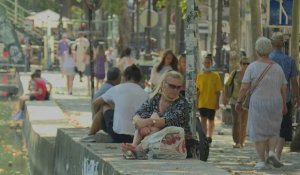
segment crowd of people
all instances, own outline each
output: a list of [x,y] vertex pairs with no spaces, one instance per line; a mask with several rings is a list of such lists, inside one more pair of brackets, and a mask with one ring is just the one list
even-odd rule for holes
[[[197,108],[200,115],[199,119],[208,142],[212,144],[213,138],[214,124],[215,114],[219,107],[221,97],[223,97],[223,103],[231,105],[232,119],[233,123],[232,128],[233,148],[241,148],[245,147],[246,137],[253,142],[258,156],[258,161],[255,167],[258,170],[270,168],[270,164],[271,166],[278,168],[284,165],[280,162],[283,147],[286,141],[292,141],[292,116],[291,111],[294,104],[300,105],[298,90],[298,81],[297,83],[298,71],[294,59],[286,55],[281,51],[283,46],[284,40],[282,34],[276,34],[270,39],[263,37],[259,38],[256,42],[255,48],[258,56],[256,60],[251,63],[250,58],[243,56],[237,65],[237,69],[231,72],[229,77],[225,83],[225,87],[233,83],[233,88],[229,97],[224,88],[221,79],[218,73],[212,71],[213,57],[210,53],[202,60],[202,71],[198,73],[196,80],[197,94]],[[177,58],[171,50],[166,50],[163,55],[160,62],[152,68],[149,83],[153,91],[141,105],[135,106],[137,104],[119,104],[119,98],[109,101],[105,101],[106,93],[95,99],[94,108],[101,112],[101,117],[94,121],[88,138],[94,137],[97,132],[105,127],[107,120],[105,112],[106,105],[117,108],[116,104],[121,105],[126,105],[127,110],[134,108],[129,117],[124,112],[122,118],[130,121],[131,132],[121,132],[115,128],[120,127],[114,117],[110,117],[111,127],[115,133],[107,132],[113,138],[111,142],[122,143],[121,148],[124,153],[125,157],[130,155],[136,158],[144,151],[141,142],[144,138],[155,133],[159,132],[164,128],[170,126],[177,126],[187,129],[184,131],[189,132],[188,123],[188,103],[184,100],[185,84],[185,74],[186,58],[185,54],[181,54]],[[250,98],[249,108],[243,108],[242,104],[246,95],[251,95]],[[115,138],[116,133],[131,136],[124,140]],[[136,95],[132,95],[128,100],[137,101],[132,98]]]
[[[97,80],[95,93],[92,105],[93,121],[88,133],[81,138],[81,142],[96,142],[96,133],[103,133],[103,139],[99,142],[107,142],[107,135],[111,138],[108,142],[121,143],[121,148],[124,153],[124,157],[138,158],[145,151],[141,145],[142,140],[155,133],[159,133],[166,127],[174,126],[184,128],[186,133],[190,133],[189,122],[189,105],[185,98],[186,54],[181,54],[177,57],[172,50],[166,50],[162,55],[160,62],[152,67],[149,81],[147,83],[151,90],[146,92],[142,87],[144,79],[136,59],[132,57],[130,48],[126,48],[121,54],[119,60],[113,55],[112,48],[106,48],[100,44],[95,47],[85,38],[83,33],[79,33],[79,38],[73,43],[68,40],[66,34],[58,43],[58,53],[61,71],[67,78],[67,91],[71,96],[73,92],[73,82],[75,74],[78,73],[81,81],[84,74],[90,79],[89,47],[93,47],[95,64],[94,73]],[[215,124],[215,114],[218,109],[222,99],[223,103],[231,105],[233,148],[244,148],[247,136],[253,142],[258,156],[258,161],[255,167],[258,170],[267,169],[271,165],[277,168],[284,166],[280,160],[285,141],[292,141],[292,112],[293,104],[300,106],[300,101],[298,89],[298,71],[294,59],[284,54],[282,50],[284,40],[282,34],[277,33],[270,39],[261,36],[256,42],[255,47],[258,57],[251,63],[250,58],[243,56],[237,65],[237,69],[232,71],[224,85],[218,73],[212,70],[214,58],[211,54],[207,54],[202,61],[202,69],[197,75],[195,81],[197,90],[196,99],[196,107],[200,115],[199,119],[208,143],[212,144]],[[45,82],[40,79],[36,72],[32,76],[33,85],[29,88],[33,89],[32,94],[20,99],[20,111],[25,100],[36,100],[45,99],[46,94],[45,87]],[[249,108],[243,108],[243,103],[246,96],[250,96]],[[233,87],[229,91],[223,89]]]

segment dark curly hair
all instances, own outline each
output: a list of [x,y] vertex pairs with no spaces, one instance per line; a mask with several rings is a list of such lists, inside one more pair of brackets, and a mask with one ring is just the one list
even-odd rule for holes
[[133,80],[138,83],[141,81],[142,77],[142,73],[140,69],[134,64],[130,66],[129,66],[124,70],[124,74],[123,75],[126,79],[127,80]]

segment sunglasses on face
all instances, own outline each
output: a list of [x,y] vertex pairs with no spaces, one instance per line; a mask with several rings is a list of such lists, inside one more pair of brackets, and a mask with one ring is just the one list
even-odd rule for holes
[[251,63],[240,63],[243,65],[249,65]]
[[178,86],[170,83],[165,82],[168,86],[170,89],[175,89],[173,90],[177,89],[175,90],[180,90],[182,86]]

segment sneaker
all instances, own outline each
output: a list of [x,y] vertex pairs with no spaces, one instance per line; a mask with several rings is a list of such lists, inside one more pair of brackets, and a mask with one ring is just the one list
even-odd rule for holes
[[18,112],[12,115],[12,119],[15,120],[19,120],[23,119],[23,112],[22,111],[18,111]]
[[255,168],[257,170],[264,170],[269,169],[269,168],[265,162],[261,161],[260,161],[256,163]]
[[112,143],[113,141],[112,137],[107,133],[105,131],[101,130],[95,134],[95,140],[96,142],[105,143]]
[[96,142],[95,137],[95,135],[91,135],[87,134],[88,135],[84,135],[80,140],[82,142]]
[[278,159],[276,155],[273,151],[270,151],[269,153],[269,157],[268,157],[266,162],[269,164],[273,165],[272,166],[276,168],[280,168],[280,167],[284,166]]

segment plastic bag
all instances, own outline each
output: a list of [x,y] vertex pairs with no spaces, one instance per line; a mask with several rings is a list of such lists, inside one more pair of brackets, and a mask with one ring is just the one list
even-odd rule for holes
[[165,128],[158,132],[152,134],[146,137],[142,140],[141,144],[144,150],[148,150],[148,159],[186,159],[187,153],[185,143],[185,136],[184,129],[180,127],[171,126]]

